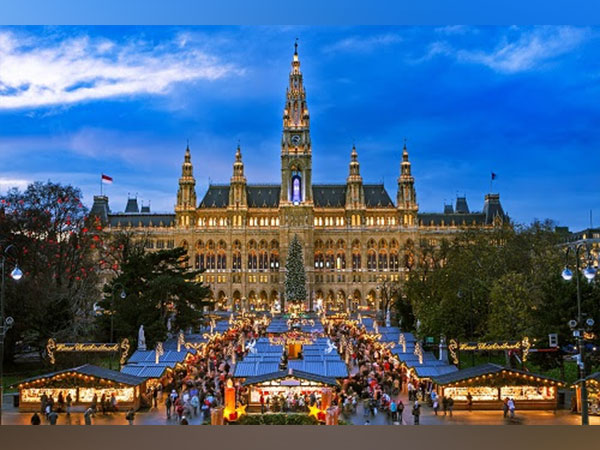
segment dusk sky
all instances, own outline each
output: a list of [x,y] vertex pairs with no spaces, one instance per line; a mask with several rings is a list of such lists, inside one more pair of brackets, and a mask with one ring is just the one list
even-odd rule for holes
[[481,210],[492,172],[498,175],[492,190],[499,192],[505,211],[518,223],[548,218],[576,230],[589,226],[589,212],[593,209],[594,225],[600,226],[600,31],[596,28],[556,27],[139,27],[0,27],[0,192],[40,179],[79,185],[88,207],[99,190],[101,172],[114,177],[114,184],[106,187],[112,211],[123,211],[128,193],[151,205],[153,211],[173,211],[185,146],[189,139],[200,201],[210,181],[221,184],[230,180],[236,145],[240,140],[248,183],[279,183],[282,110],[295,37],[299,37],[299,52],[311,118],[314,183],[345,183],[352,144],[356,143],[364,182],[383,182],[394,200],[403,140],[407,138],[420,212],[442,211],[444,202],[454,202],[456,195],[466,194],[471,210]]

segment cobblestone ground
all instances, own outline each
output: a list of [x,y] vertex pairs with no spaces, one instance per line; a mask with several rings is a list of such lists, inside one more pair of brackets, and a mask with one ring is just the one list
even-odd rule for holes
[[[516,420],[511,422],[503,418],[502,411],[455,411],[452,417],[439,414],[435,416],[431,408],[424,406],[420,417],[420,425],[509,425],[513,424],[534,425],[578,425],[582,422],[579,415],[571,414],[567,411],[517,411]],[[179,425],[176,419],[167,420],[164,407],[143,412],[136,413],[134,425]],[[3,413],[3,424],[10,425],[29,425],[32,413],[21,413],[10,404],[5,403]],[[125,412],[120,413],[98,414],[92,419],[93,425],[129,425],[125,419]],[[63,413],[59,414],[58,425],[84,425],[83,412],[77,411],[72,413],[70,417]],[[378,413],[377,415],[367,417],[371,425],[394,425],[384,413]],[[354,425],[365,425],[362,405],[359,404],[357,411],[353,416],[343,418]],[[402,402],[407,406],[403,414],[402,425],[413,425],[413,417],[410,410],[410,405],[405,395],[401,395]],[[202,419],[197,416],[189,419],[190,425],[198,425],[202,424]],[[600,425],[600,416],[590,416],[590,425]],[[47,421],[42,417],[42,425],[48,425]]]

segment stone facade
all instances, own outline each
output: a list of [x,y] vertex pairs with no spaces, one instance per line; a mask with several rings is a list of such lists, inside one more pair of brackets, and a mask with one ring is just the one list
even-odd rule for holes
[[435,245],[441,238],[471,227],[492,227],[501,225],[507,219],[501,207],[498,194],[486,194],[483,212],[471,213],[464,197],[457,199],[456,209],[448,204],[443,213],[420,213],[406,143],[403,149],[395,204],[382,184],[364,184],[361,176],[357,150],[353,146],[350,156],[349,172],[346,184],[312,184],[312,146],[310,138],[310,118],[297,49],[293,57],[283,116],[283,131],[281,145],[281,184],[248,184],[244,172],[241,147],[237,148],[230,184],[211,185],[198,205],[196,197],[191,151],[186,148],[174,214],[152,214],[146,206],[141,213],[134,198],[129,200],[125,213],[111,214],[106,196],[95,196],[92,211],[100,217],[108,230],[132,230],[149,237],[148,250],[182,246],[187,247],[193,267],[205,269],[201,279],[210,286],[219,309],[242,308],[269,309],[283,298],[284,265],[289,241],[297,234],[303,244],[309,296],[305,308],[315,309],[317,305],[338,309],[378,309],[378,287],[383,280],[403,281],[414,262],[414,251],[424,240]]

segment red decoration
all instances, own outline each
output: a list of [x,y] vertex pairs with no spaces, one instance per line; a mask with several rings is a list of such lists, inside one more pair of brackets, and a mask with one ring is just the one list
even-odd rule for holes
[[236,420],[238,417],[238,413],[236,411],[229,413],[229,420],[232,421]]

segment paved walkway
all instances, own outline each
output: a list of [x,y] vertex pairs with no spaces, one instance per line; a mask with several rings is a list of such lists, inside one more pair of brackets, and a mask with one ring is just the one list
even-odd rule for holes
[[[421,425],[511,425],[511,422],[503,418],[502,411],[455,411],[452,417],[438,413],[438,417],[434,415],[432,408],[423,405],[420,418]],[[581,416],[562,410],[555,413],[551,411],[517,411],[515,423],[527,425],[581,425]],[[134,425],[179,425],[175,419],[167,420],[164,407],[152,410],[136,413]],[[10,425],[29,425],[32,413],[21,413],[10,404],[5,404],[3,415],[3,424]],[[98,414],[92,419],[93,425],[129,425],[125,419],[125,411],[120,413]],[[70,417],[63,413],[59,413],[58,425],[84,425],[83,412],[73,412]],[[411,413],[412,403],[408,402],[406,395],[400,395],[405,407],[403,415],[402,425],[413,425],[413,417]],[[341,416],[354,425],[365,425],[362,403],[359,402],[357,412],[349,418]],[[375,416],[369,416],[370,425],[393,425],[386,414],[379,413]],[[590,416],[590,425],[600,425],[600,416]],[[194,417],[189,420],[191,425],[201,425],[202,421],[200,417]],[[42,416],[42,424],[47,425],[47,421]]]

